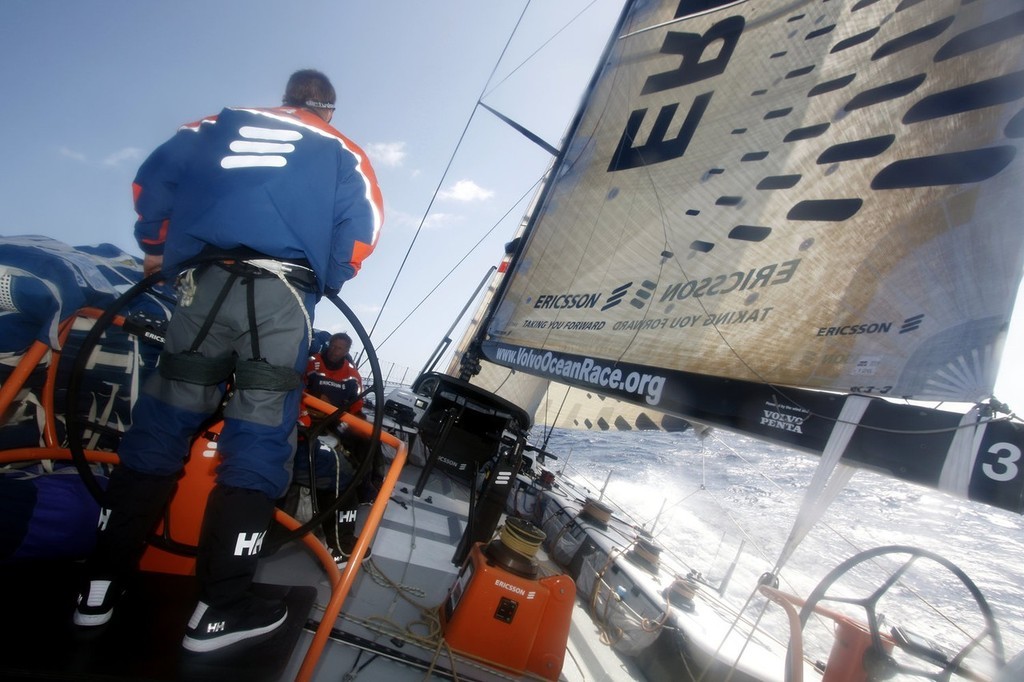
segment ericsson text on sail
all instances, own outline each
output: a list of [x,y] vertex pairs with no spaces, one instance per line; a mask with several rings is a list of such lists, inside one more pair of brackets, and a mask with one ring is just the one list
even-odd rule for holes
[[774,263],[744,271],[739,271],[674,283],[666,288],[658,301],[664,302],[724,294],[734,291],[744,291],[756,288],[787,283],[792,280],[800,263],[800,258],[780,263]]

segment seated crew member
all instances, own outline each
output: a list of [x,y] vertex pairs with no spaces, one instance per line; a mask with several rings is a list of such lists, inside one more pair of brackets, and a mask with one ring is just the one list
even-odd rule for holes
[[[349,357],[352,341],[345,332],[332,335],[326,348],[309,359],[306,371],[307,392],[338,407],[347,406],[348,412],[363,419],[362,378]],[[316,493],[318,505],[321,509],[333,504],[350,483],[355,472],[353,465],[349,463],[348,457],[357,458],[366,448],[365,440],[347,433],[342,422],[337,430],[319,438],[314,455],[315,459]],[[353,498],[352,502],[341,506],[323,521],[322,528],[330,551],[339,567],[346,565],[355,543],[356,510],[359,504],[359,498]],[[299,421],[308,427],[311,422],[309,412],[304,410]],[[303,479],[302,465],[300,456],[296,461],[296,478]],[[365,558],[370,556],[369,548]]]
[[349,356],[352,340],[345,332],[332,335],[326,349],[310,358],[306,370],[306,383],[308,392],[331,403],[337,407],[348,405],[348,411],[352,414],[364,419],[363,408],[363,400],[359,396],[362,391],[362,379],[358,371],[353,365]]

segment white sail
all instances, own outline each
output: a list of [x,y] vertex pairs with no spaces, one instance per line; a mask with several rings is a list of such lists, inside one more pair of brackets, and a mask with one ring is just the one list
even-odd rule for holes
[[[598,389],[625,389],[626,397],[657,407],[663,368],[776,385],[891,396],[970,401],[989,397],[1024,258],[1021,138],[1024,134],[1024,42],[1018,30],[1020,8],[1011,2],[848,2],[738,3],[694,17],[675,20],[677,2],[638,3],[599,77],[489,329],[506,365],[580,379]],[[652,368],[650,372],[619,372],[616,367]]]
[[[700,424],[731,430],[818,454],[834,448],[837,433],[855,427],[841,447],[843,463],[864,467],[1017,512],[1024,511],[1024,425],[983,406],[967,414],[881,400],[907,398],[980,403],[990,397],[1024,261],[1024,192],[1024,10],[1004,0],[848,0],[823,3],[705,2],[720,6],[692,15],[693,2],[641,1],[630,5],[543,190],[477,336],[465,346],[470,367],[494,362],[489,387],[524,373],[573,386],[591,403],[585,419],[568,412],[572,425],[635,427],[648,421],[594,419],[595,395]],[[533,382],[527,409],[550,413],[556,391]],[[871,399],[850,423],[846,404],[863,396]]]
[[[534,424],[578,430],[617,431],[648,430],[683,431],[692,427],[690,422],[647,406],[642,407],[612,398],[597,392],[579,389],[532,374],[521,372],[481,359],[469,351],[506,271],[507,257],[494,276],[474,315],[462,336],[446,368],[446,374],[467,378],[474,385],[479,386],[521,407],[532,415]],[[475,367],[466,372],[462,364],[465,358],[475,358]]]

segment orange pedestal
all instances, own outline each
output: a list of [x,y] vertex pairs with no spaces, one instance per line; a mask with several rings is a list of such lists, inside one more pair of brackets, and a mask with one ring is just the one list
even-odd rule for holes
[[[174,542],[193,547],[197,546],[208,497],[215,484],[215,469],[220,461],[217,451],[217,442],[223,422],[218,422],[194,440],[189,457],[184,468],[184,476],[179,480],[177,489],[170,503],[170,527],[165,530],[163,522],[157,527],[156,535],[167,534]],[[190,575],[195,573],[195,557],[173,553],[150,544],[143,556],[139,566],[144,570],[182,575]]]
[[489,563],[478,542],[471,550],[441,609],[440,615],[445,638],[454,650],[492,665],[519,673],[529,672],[549,680],[557,680],[563,664],[575,594],[575,584],[569,576],[559,575],[534,580],[521,577]]
[[[864,667],[864,655],[872,645],[871,635],[866,626],[851,619],[835,618],[835,629],[833,646],[828,659],[822,682],[867,682],[868,677]],[[892,644],[883,637],[882,643],[887,653],[891,653]]]

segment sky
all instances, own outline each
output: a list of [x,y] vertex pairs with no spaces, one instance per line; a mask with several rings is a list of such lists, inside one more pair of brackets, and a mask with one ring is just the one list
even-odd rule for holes
[[[385,370],[413,379],[488,269],[498,263],[526,208],[526,202],[551,157],[487,112],[473,110],[521,14],[521,31],[491,83],[503,82],[483,100],[557,146],[621,8],[621,0],[535,2],[523,13],[526,2],[376,0],[372,2],[231,0],[162,2],[53,0],[1,0],[0,5],[0,87],[5,94],[0,120],[8,135],[0,161],[0,234],[43,234],[75,245],[110,242],[137,256],[130,182],[143,158],[181,125],[231,106],[279,106],[287,76],[299,68],[317,68],[329,75],[339,94],[333,125],[369,152],[385,199],[385,225],[376,251],[341,294],[368,330],[374,323],[427,209],[431,210],[372,336]],[[351,328],[325,301],[317,310],[317,328],[339,331]],[[416,313],[412,310],[507,213],[504,221]],[[521,63],[582,11],[581,17],[523,67]],[[444,172],[472,114],[462,152]]]
[[[0,124],[6,135],[0,160],[0,235],[43,234],[71,244],[111,243],[140,256],[132,235],[131,181],[142,159],[181,125],[231,106],[277,106],[289,74],[300,68],[318,68],[331,78],[339,94],[333,125],[369,152],[385,198],[385,224],[377,249],[341,294],[371,334],[389,379],[412,381],[488,269],[498,263],[551,157],[484,110],[473,111],[478,98],[557,146],[622,7],[622,0],[491,0],[391,0],[355,1],[179,0],[0,0]],[[995,396],[1024,412],[1024,359],[1014,350],[1024,347],[1023,312],[1015,319]],[[325,301],[317,310],[317,328],[350,332],[351,326]],[[520,16],[520,30],[492,73]],[[461,152],[451,158],[462,137]]]

